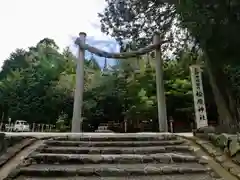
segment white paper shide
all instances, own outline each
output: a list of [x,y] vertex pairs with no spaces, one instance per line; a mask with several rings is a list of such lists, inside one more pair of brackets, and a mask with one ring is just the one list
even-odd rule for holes
[[202,70],[200,65],[193,65],[191,66],[190,67],[191,77],[193,93],[194,103],[195,108],[195,112],[196,124],[197,128],[208,126],[208,123],[206,109],[204,97],[203,87],[202,80]]

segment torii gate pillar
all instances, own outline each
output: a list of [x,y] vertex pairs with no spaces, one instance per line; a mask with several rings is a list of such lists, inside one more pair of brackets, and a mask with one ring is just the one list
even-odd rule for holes
[[[75,88],[74,101],[73,114],[72,121],[71,132],[75,133],[82,132],[82,120],[83,122],[82,115],[83,98],[84,86],[84,68],[85,50],[79,47],[78,45],[78,51],[79,49],[78,55],[76,73],[76,81]],[[86,40],[86,33],[82,32],[80,32],[79,34],[79,38],[83,44]]]
[[[156,85],[157,97],[158,113],[159,131],[160,132],[168,132],[167,114],[166,107],[165,92],[164,88],[163,71],[163,61],[161,53],[161,44],[156,50],[155,61],[156,59]],[[153,40],[153,44],[160,44],[161,39],[160,38],[160,34],[156,33],[154,36]]]

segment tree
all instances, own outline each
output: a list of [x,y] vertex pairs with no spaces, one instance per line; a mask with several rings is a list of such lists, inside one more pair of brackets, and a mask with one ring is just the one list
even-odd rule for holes
[[64,69],[64,58],[57,50],[56,46],[53,40],[45,38],[38,43],[36,47],[31,47],[29,51],[17,50],[13,53],[11,55],[9,59],[5,61],[3,68],[1,72],[2,76],[1,83],[1,101],[2,107],[8,107],[3,109],[7,112],[3,113],[9,116],[13,119],[24,119],[30,122],[53,123],[60,112],[58,112],[58,108],[64,99],[66,99],[66,93],[63,89],[55,88],[55,85],[58,80],[60,74]]
[[[50,123],[55,124],[58,119],[64,115],[65,131],[71,122],[74,96],[76,59],[67,47],[62,53],[59,52],[56,43],[46,38],[27,50],[22,61],[26,62],[26,66],[18,65],[13,68],[5,66],[8,71],[0,81],[0,111],[6,117],[10,117],[14,120],[19,119],[23,119],[29,122],[42,123]],[[132,121],[132,124],[138,124],[142,121],[152,121],[153,127],[157,127],[157,110],[155,72],[155,63],[151,56],[146,56],[118,61],[115,65],[102,71],[97,62],[94,58],[84,61],[84,101],[83,106],[84,126],[85,130],[95,130],[100,123],[106,123],[110,121],[121,122],[125,119]],[[176,113],[177,119],[180,115],[184,119],[190,119],[193,107],[190,82],[188,70],[185,66],[191,56],[187,55],[173,61],[166,61],[164,65],[167,102],[169,117]],[[11,58],[13,65],[18,60],[18,58]]]
[[6,78],[7,74],[8,75],[13,71],[21,69],[27,68],[29,64],[28,63],[26,60],[26,51],[22,49],[16,49],[15,52],[11,53],[9,58],[5,60],[0,73],[0,79]]
[[[52,39],[46,38],[39,41],[36,46],[29,47],[29,50],[18,50],[10,55],[10,58],[5,61],[4,64],[3,69],[0,74],[2,75],[0,81],[0,114],[5,117],[5,121],[9,115],[13,120],[20,119],[26,120],[30,123],[32,122],[39,123],[55,123],[59,116],[63,114],[67,114],[68,120],[65,124],[69,125],[71,119],[73,106],[73,93],[75,85],[75,63],[76,59],[69,49],[69,48],[64,49],[63,53],[58,52],[58,47]],[[86,91],[91,85],[92,74],[97,74],[100,69],[98,65],[94,59],[85,61],[85,83]]]
[[102,27],[102,31],[112,35],[120,42],[125,39],[129,39],[132,41],[137,41],[139,46],[145,46],[152,36],[155,30],[160,31],[165,39],[170,36],[179,37],[171,44],[181,50],[185,45],[190,46],[183,40],[190,40],[191,44],[195,45],[193,49],[199,48],[203,51],[205,56],[204,60],[209,76],[220,118],[222,124],[229,126],[231,124],[238,124],[239,118],[239,114],[237,108],[237,104],[233,101],[234,95],[229,81],[224,70],[228,65],[232,66],[237,63],[240,56],[238,48],[240,43],[238,30],[240,29],[239,20],[239,10],[240,4],[236,1],[227,2],[223,1],[202,1],[198,0],[194,1],[140,1],[133,0],[119,1],[108,0],[107,5],[103,13],[99,15],[101,19]]

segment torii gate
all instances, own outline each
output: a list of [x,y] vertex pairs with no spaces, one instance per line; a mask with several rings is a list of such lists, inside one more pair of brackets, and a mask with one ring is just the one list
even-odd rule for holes
[[168,41],[161,41],[160,34],[156,33],[153,38],[153,43],[145,48],[142,48],[136,51],[120,53],[111,53],[104,51],[100,50],[85,43],[86,39],[86,33],[80,32],[78,37],[75,42],[75,43],[79,48],[77,64],[76,75],[76,85],[74,98],[74,102],[72,122],[71,131],[77,133],[82,131],[82,110],[83,102],[84,80],[84,71],[85,49],[92,53],[101,57],[110,58],[121,59],[133,57],[146,54],[154,50],[155,50],[156,70],[156,78],[157,98],[158,110],[159,132],[168,132],[167,114],[166,107],[165,92],[164,88],[163,73],[163,60],[161,56],[161,45]]

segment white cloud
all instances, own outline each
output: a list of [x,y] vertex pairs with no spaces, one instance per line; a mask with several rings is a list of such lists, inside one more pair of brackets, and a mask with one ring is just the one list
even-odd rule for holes
[[70,37],[76,36],[81,31],[86,32],[90,36],[94,36],[96,40],[109,39],[109,37],[104,36],[101,32],[99,28],[96,28],[95,24],[99,24],[99,20],[97,16],[97,13],[102,11],[105,5],[104,0],[87,0],[83,1],[79,0],[4,0],[0,0],[0,21],[1,25],[0,32],[0,67],[5,59],[8,57],[11,52],[18,48],[26,48],[36,44],[40,40],[46,37],[53,38],[60,47],[63,48],[71,44],[72,38]]

